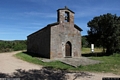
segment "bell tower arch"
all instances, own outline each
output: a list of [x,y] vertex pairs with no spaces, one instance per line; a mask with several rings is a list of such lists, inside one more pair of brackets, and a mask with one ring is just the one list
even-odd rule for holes
[[73,23],[74,25],[74,12],[69,9],[65,6],[65,8],[58,9],[57,12],[57,22],[62,23],[68,22],[69,23]]

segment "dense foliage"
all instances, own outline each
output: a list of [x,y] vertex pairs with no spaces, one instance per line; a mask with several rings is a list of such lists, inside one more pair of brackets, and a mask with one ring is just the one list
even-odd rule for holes
[[88,35],[89,41],[90,43],[94,43],[95,45],[102,46],[104,50],[105,49],[106,49],[106,53],[111,54],[115,52],[120,52],[120,47],[119,49],[120,45],[120,17],[115,15],[109,14],[111,13],[106,13],[108,14],[105,14],[95,17],[90,21],[88,23],[88,28],[89,26],[90,30],[88,30]]
[[85,48],[89,48],[90,46],[88,39],[88,36],[86,35],[84,36],[82,36],[82,47]]
[[26,44],[27,41],[26,40],[22,40],[8,41],[4,41],[0,40],[0,52],[4,52],[15,51],[22,50],[26,50],[27,45]]

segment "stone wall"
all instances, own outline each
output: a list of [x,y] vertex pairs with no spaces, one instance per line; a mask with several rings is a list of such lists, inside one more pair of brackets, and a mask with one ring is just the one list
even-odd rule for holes
[[42,57],[50,58],[50,27],[47,27],[43,29],[32,34],[27,37],[27,51],[30,53],[38,54]]
[[[73,13],[68,10],[58,10],[58,19],[59,25],[53,26],[51,28],[51,41],[50,46],[51,44],[51,50],[50,54],[51,54],[50,58],[52,59],[57,58],[62,58],[66,57],[65,54],[66,54],[65,51],[65,46],[68,41],[71,43],[72,47],[72,56],[70,57],[80,57],[81,55],[81,35],[79,30],[74,27],[74,13]],[[69,22],[65,22],[64,20],[65,20],[64,14],[66,11],[69,12],[70,19]]]
[[69,23],[75,24],[74,23],[74,13],[70,12],[72,11],[66,10],[60,10],[56,11],[59,13],[57,13],[58,19],[57,20],[58,22],[63,24],[65,21],[65,12],[68,12],[69,14],[69,19],[70,17]]
[[51,27],[51,50],[50,55],[51,53],[51,59],[58,58],[62,58],[66,57],[65,54],[65,46],[68,41],[72,44],[72,57],[80,57],[81,55],[81,38],[80,31],[75,28],[73,27],[75,26],[70,26],[70,25],[66,23],[66,24],[62,26],[60,25],[58,25]]

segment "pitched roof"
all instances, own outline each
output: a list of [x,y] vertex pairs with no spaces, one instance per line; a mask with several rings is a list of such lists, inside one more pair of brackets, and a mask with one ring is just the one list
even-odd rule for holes
[[27,36],[35,35],[33,34],[35,34],[46,29],[47,28],[49,28],[55,25],[58,25],[59,23],[60,22],[56,22],[54,23],[48,24],[48,25],[41,29]]
[[52,26],[60,24],[58,23],[60,22],[56,22],[54,23],[49,24],[46,26]]
[[83,31],[80,27],[75,24],[74,23],[74,27],[80,31]]
[[[51,27],[55,25],[58,25],[59,23],[60,22],[56,22],[54,23],[49,24],[46,26]],[[74,27],[80,31],[83,31],[78,25],[74,24]]]
[[[59,22],[55,22],[55,23],[48,24],[47,26],[33,33],[27,36],[29,36],[35,34],[41,31],[46,29],[47,28],[54,26],[59,24]],[[74,23],[74,27],[80,31],[83,31],[80,27],[75,24]]]

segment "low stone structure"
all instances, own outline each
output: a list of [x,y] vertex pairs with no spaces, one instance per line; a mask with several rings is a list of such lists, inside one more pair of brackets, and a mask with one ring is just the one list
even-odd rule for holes
[[75,24],[74,23],[74,12],[69,9],[66,7],[64,8],[62,8],[57,10],[57,14],[58,18],[57,17],[57,22],[50,24],[49,24],[45,27],[43,29],[39,30],[36,32],[27,36],[27,52],[34,53],[34,54],[38,54],[43,57],[52,59],[59,58],[72,57],[70,58],[80,57],[81,55],[81,33],[82,29]]
[[56,59],[52,60],[50,59],[46,59],[42,58],[44,59],[38,58],[39,59],[44,62],[51,62],[56,61],[60,61],[65,64],[75,67],[83,66],[97,64],[98,64],[103,62],[97,60],[93,60],[89,58],[85,57],[81,57],[77,58],[68,58]]

